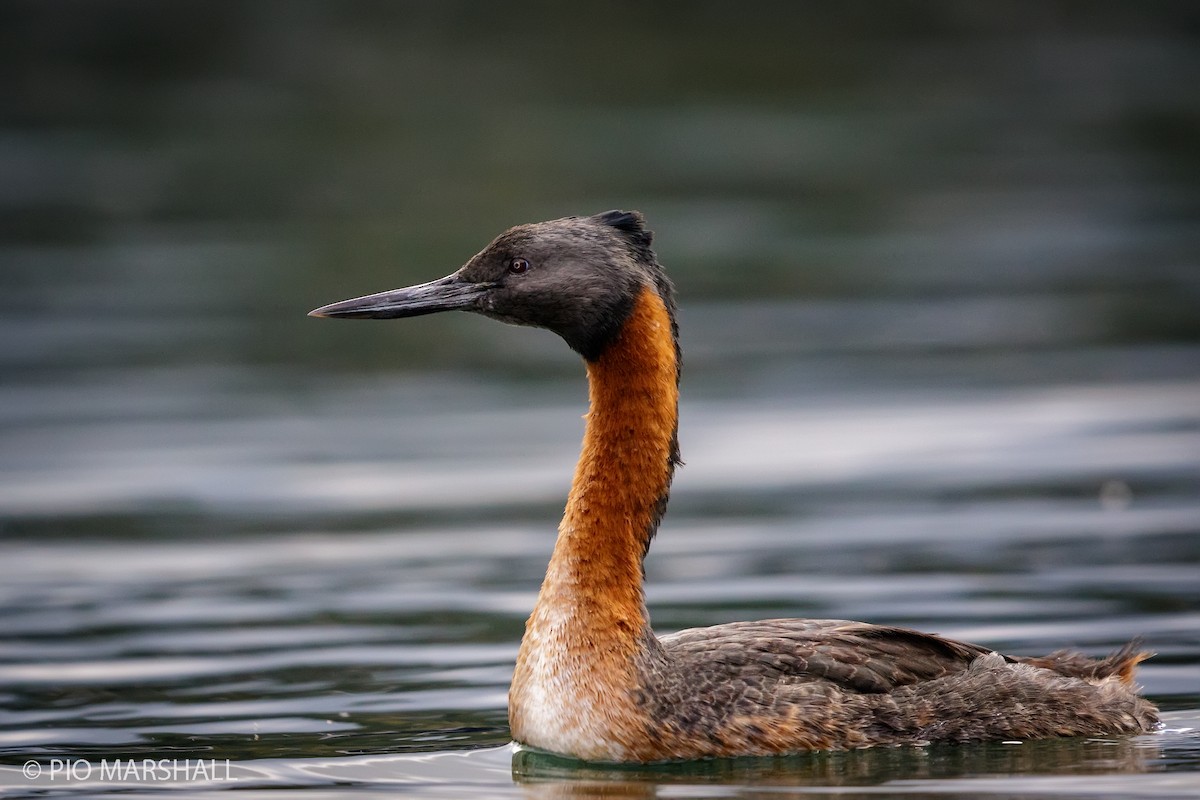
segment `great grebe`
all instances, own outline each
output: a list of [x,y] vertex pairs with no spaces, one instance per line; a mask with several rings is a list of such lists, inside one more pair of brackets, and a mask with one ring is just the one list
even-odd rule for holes
[[643,589],[643,560],[665,509],[674,470],[679,464],[677,409],[680,362],[673,287],[651,248],[652,236],[639,212],[612,211],[513,227],[502,234],[456,272],[439,280],[331,304],[310,312],[316,317],[397,318],[451,310],[471,311],[511,323],[544,327],[560,335],[585,360],[591,397],[582,450],[547,573],[523,637],[509,694],[511,736],[520,743],[586,760],[628,762],[762,755],[895,744],[1142,733],[1157,725],[1156,707],[1135,693],[1134,666],[1149,655],[1131,645],[1100,661],[1062,651],[1043,658],[1004,657],[988,648],[902,628],[839,620],[780,619],[726,624],[658,637],[651,630]]

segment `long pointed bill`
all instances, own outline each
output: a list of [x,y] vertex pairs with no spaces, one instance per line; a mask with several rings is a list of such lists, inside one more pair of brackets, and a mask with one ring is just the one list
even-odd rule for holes
[[493,285],[485,283],[474,283],[463,280],[455,273],[440,279],[411,287],[401,288],[329,304],[309,312],[309,316],[319,317],[383,319],[409,317],[450,310],[468,310],[474,308],[479,300]]

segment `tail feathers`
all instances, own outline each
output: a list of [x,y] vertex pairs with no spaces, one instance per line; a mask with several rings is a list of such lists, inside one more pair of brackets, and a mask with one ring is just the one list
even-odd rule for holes
[[1115,676],[1125,685],[1133,685],[1136,665],[1154,655],[1152,652],[1141,650],[1142,643],[1139,639],[1130,642],[1117,651],[1102,659],[1093,659],[1077,652],[1062,650],[1043,657],[1026,657],[1015,659],[1019,662],[1047,669],[1062,675],[1082,679],[1092,683],[1098,683]]

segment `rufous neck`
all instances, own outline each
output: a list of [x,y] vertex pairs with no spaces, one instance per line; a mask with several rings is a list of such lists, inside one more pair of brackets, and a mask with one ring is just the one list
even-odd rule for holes
[[590,403],[582,449],[543,593],[552,586],[604,597],[606,602],[631,613],[635,605],[644,616],[642,561],[663,513],[677,457],[678,359],[672,321],[664,301],[648,286],[641,291],[618,335],[597,359],[587,363]]

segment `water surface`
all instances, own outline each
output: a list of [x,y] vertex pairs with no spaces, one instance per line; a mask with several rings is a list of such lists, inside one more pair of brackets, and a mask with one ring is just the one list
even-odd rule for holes
[[[53,388],[43,387],[24,445],[5,462],[12,475],[0,497],[13,518],[0,599],[6,623],[0,678],[8,709],[0,737],[8,758],[231,758],[245,782],[317,788],[338,781],[452,793],[471,783],[548,785],[626,782],[640,793],[653,785],[857,785],[919,786],[993,774],[1104,776],[1094,788],[1120,795],[1119,774],[1195,774],[1200,640],[1195,454],[1200,451],[1200,381],[1067,384],[930,392],[896,387],[803,389],[731,400],[728,386],[692,391],[682,410],[685,457],[670,515],[647,562],[651,613],[660,630],[756,617],[815,616],[904,624],[1031,655],[1070,645],[1098,655],[1140,635],[1158,654],[1138,674],[1149,695],[1169,710],[1168,732],[1129,740],[923,749],[610,773],[509,750],[504,701],[517,644],[548,554],[581,426],[579,397],[546,403],[546,395],[571,394],[572,381],[528,398],[525,386],[445,375],[312,386],[300,411],[255,410],[200,419],[99,412],[90,420],[56,418]],[[205,390],[191,390],[184,405],[204,404]]]

